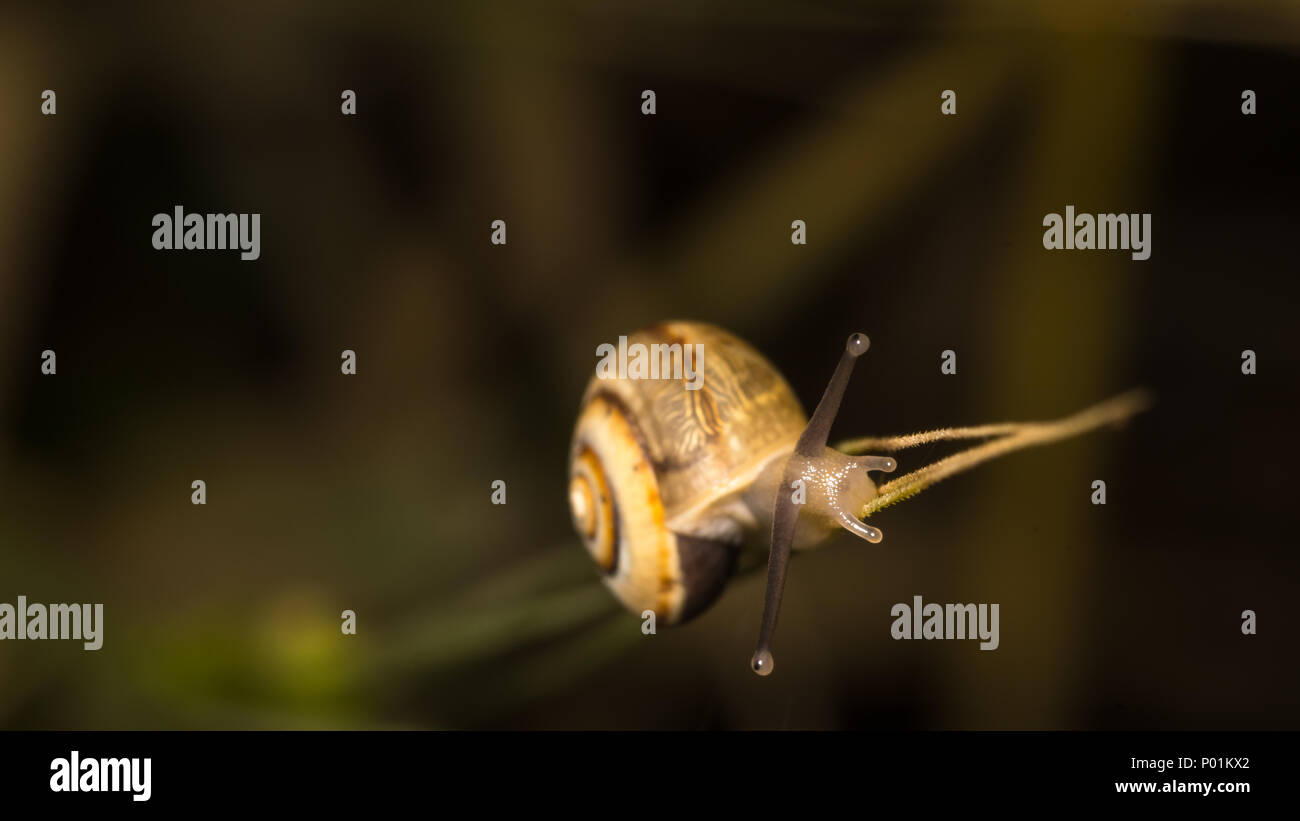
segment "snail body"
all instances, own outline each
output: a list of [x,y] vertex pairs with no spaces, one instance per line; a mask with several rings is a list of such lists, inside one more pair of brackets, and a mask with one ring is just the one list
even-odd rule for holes
[[631,345],[701,346],[703,378],[693,389],[682,379],[591,378],[584,394],[570,450],[570,505],[575,527],[601,571],[604,584],[634,613],[653,611],[659,624],[679,624],[699,614],[715,600],[735,569],[741,550],[765,544],[784,485],[793,497],[801,479],[801,513],[790,539],[790,549],[810,549],[842,526],[871,541],[880,541],[880,532],[860,522],[855,513],[876,494],[866,470],[893,470],[892,458],[852,457],[826,447],[824,435],[814,453],[796,454],[809,421],[789,385],[772,364],[744,341],[715,326],[693,322],[664,322],[627,337]]

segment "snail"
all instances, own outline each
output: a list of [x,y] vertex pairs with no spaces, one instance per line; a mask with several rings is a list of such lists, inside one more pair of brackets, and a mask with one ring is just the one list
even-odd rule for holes
[[[696,366],[704,376],[693,385],[682,378],[630,378],[596,370],[583,395],[570,449],[568,496],[574,526],[598,567],[604,583],[632,613],[654,612],[657,624],[678,625],[700,614],[716,600],[748,549],[769,544],[767,585],[758,643],[749,665],[759,676],[771,674],[774,663],[771,649],[791,552],[811,549],[841,530],[876,544],[884,535],[863,518],[946,477],[1011,450],[1057,440],[1130,416],[1149,403],[1143,391],[1130,392],[1059,421],[945,429],[898,437],[854,440],[829,448],[829,434],[855,364],[871,344],[865,333],[850,334],[824,394],[810,418],[779,371],[750,345],[719,327],[697,322],[672,321],[649,326],[626,339],[653,352],[704,352]],[[869,474],[894,472],[898,464],[892,456],[864,455],[867,450],[895,451],[932,441],[998,437],[879,486]]]

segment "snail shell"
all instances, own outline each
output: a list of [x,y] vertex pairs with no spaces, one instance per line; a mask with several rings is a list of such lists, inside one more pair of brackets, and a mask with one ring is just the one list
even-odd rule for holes
[[704,345],[699,389],[688,389],[685,379],[592,378],[584,393],[570,451],[569,501],[575,527],[600,569],[604,583],[633,613],[653,610],[659,623],[670,625],[686,621],[714,602],[735,567],[739,549],[765,524],[747,495],[774,460],[787,458],[807,421],[800,403],[775,367],[746,342],[715,326],[692,322],[663,322],[628,337],[628,344]]

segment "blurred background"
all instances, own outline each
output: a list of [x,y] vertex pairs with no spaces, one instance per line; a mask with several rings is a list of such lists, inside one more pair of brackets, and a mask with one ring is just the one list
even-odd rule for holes
[[[76,642],[0,643],[0,726],[8,728],[1300,728],[1295,493],[1297,138],[1300,121],[1300,5],[1253,1],[1048,4],[1011,2],[567,2],[545,4],[262,3],[253,8],[144,2],[88,10],[57,3],[6,8],[0,50],[0,601],[104,602],[104,649],[85,653]],[[872,517],[887,536],[877,547],[843,536],[793,562],[780,626],[778,674],[761,680],[747,670],[761,610],[762,573],[736,579],[702,618],[648,638],[605,590],[569,522],[566,449],[597,344],[667,317],[712,321],[747,339],[783,372],[807,408],[816,402],[848,332],[866,330],[874,343],[850,387],[832,438],[1061,416],[1138,384],[1152,388],[1159,404],[1127,427],[1003,458]],[[179,204],[190,211],[262,213],[261,259],[242,263],[233,252],[154,252],[150,218]],[[1152,257],[1043,250],[1042,217],[1071,203],[1081,212],[1152,212]],[[891,640],[889,608],[916,595],[934,602],[1000,602],[1002,645]],[[950,452],[938,444],[898,454],[904,472]],[[939,116],[941,90],[957,91],[958,116]],[[508,246],[488,243],[492,220],[508,221]],[[339,375],[341,350],[357,351],[358,375]],[[43,349],[57,350],[58,376],[40,375]],[[807,221],[808,245],[790,245],[791,220]],[[958,375],[940,375],[941,350],[957,351]],[[341,90],[357,91],[357,116],[340,115]],[[356,610],[358,635],[340,635],[341,610]],[[508,482],[508,505],[489,504],[494,479]],[[1089,504],[1095,478],[1108,481],[1108,504]],[[1258,636],[1240,634],[1245,608],[1258,612]],[[192,480],[207,481],[207,506],[190,504]],[[1259,374],[1240,374],[1245,348],[1258,352]],[[45,88],[58,92],[56,116],[39,114]],[[658,114],[641,115],[641,90],[656,91]],[[1258,94],[1258,115],[1239,112],[1245,88]]]

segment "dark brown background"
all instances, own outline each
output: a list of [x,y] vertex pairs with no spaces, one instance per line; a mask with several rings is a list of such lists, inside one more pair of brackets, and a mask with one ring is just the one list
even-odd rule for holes
[[[0,600],[105,602],[105,649],[89,654],[72,642],[0,644],[0,726],[52,728],[475,727],[518,728],[1300,728],[1296,622],[1295,253],[1300,16],[1280,3],[1092,3],[1057,10],[1016,3],[568,3],[531,8],[474,3],[195,7],[150,2],[90,11],[59,3],[4,11],[0,50]],[[767,353],[811,406],[851,330],[872,336],[834,433],[841,437],[1060,415],[1140,383],[1154,389],[1160,404],[1129,427],[1009,457],[880,514],[881,546],[841,538],[794,562],[781,623],[778,674],[761,681],[746,670],[761,608],[761,577],[735,580],[717,607],[689,626],[647,638],[602,588],[568,521],[565,448],[596,345],[655,320],[680,317],[720,323]],[[889,607],[918,593],[928,600],[1001,603],[1001,649],[981,653],[972,642],[892,642]],[[152,251],[150,217],[179,203],[192,211],[261,212],[263,256]],[[1044,251],[1041,219],[1065,209],[1153,213],[1153,256]],[[904,471],[947,452],[938,446],[900,455]],[[360,635],[339,635],[338,611],[356,609]],[[942,89],[958,90],[958,116],[938,116]],[[359,376],[338,374],[341,349],[358,351]],[[508,220],[509,246],[489,245],[489,223]],[[940,376],[939,351],[958,351],[959,375]],[[339,115],[341,89],[358,91],[358,116]],[[58,377],[39,375],[42,349],[58,351]],[[790,246],[789,223],[806,219],[810,244]],[[489,505],[489,483],[508,481],[509,505]],[[1239,114],[1241,89],[1258,92],[1258,116]],[[58,91],[58,115],[38,114],[43,88]],[[1259,352],[1259,375],[1240,375],[1242,349]],[[1109,482],[1107,506],[1088,503],[1093,478]],[[1258,611],[1259,635],[1242,637],[1239,613]],[[193,479],[209,483],[206,508],[188,502]],[[658,115],[639,114],[643,88],[657,90]]]

